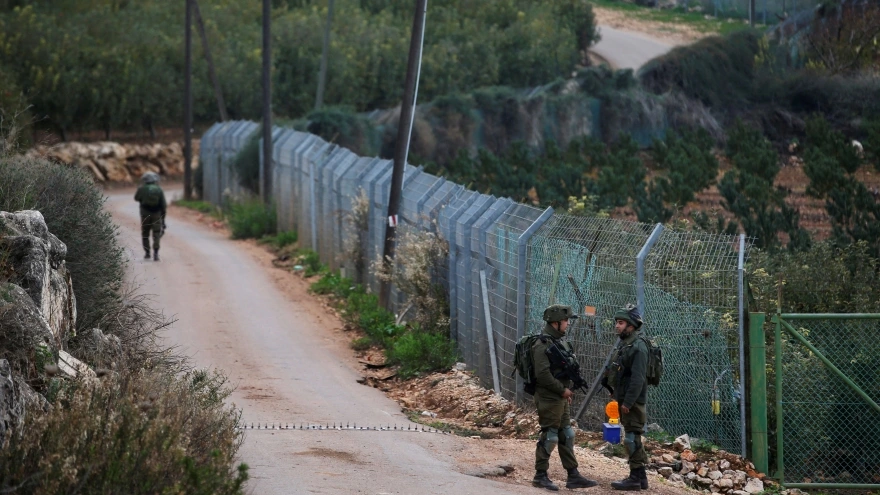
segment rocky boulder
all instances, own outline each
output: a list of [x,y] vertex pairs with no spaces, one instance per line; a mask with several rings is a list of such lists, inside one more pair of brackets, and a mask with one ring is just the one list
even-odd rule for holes
[[[25,290],[37,309],[36,314],[32,317],[42,319],[51,332],[51,343],[58,348],[74,329],[76,320],[76,304],[70,275],[65,265],[67,250],[65,244],[49,232],[42,214],[37,211],[23,211],[15,213],[0,212],[0,249],[4,254],[4,265],[11,273],[8,277],[8,281]],[[24,302],[19,301],[15,306],[29,315],[33,313]]]
[[[144,172],[154,172],[166,177],[173,178],[183,176],[184,160],[183,149],[181,143],[162,144],[158,143],[148,144],[123,144],[112,142],[99,142],[91,143],[70,142],[49,146],[38,146],[28,152],[27,156],[49,159],[60,163],[85,169],[92,175],[96,182],[123,183],[136,183]],[[198,155],[199,143],[196,139],[193,143],[193,166],[198,167]]]

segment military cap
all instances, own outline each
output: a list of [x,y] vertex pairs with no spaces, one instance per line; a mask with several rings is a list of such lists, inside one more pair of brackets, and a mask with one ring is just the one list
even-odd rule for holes
[[549,322],[558,322],[563,320],[580,318],[575,314],[570,306],[556,304],[547,307],[544,311],[543,316],[544,321]]

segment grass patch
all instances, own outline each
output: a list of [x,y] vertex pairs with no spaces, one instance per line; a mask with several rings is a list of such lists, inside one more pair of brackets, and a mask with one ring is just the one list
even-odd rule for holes
[[294,244],[298,241],[298,235],[296,231],[284,231],[273,235],[265,236],[259,240],[259,243],[269,245],[277,249],[281,249]]
[[271,204],[267,205],[258,199],[247,199],[230,204],[226,216],[234,240],[252,238],[258,239],[276,234],[277,224],[275,207]]
[[647,438],[662,444],[667,443],[673,442],[675,437],[669,433],[664,431],[650,431],[645,434]]
[[353,283],[351,279],[342,277],[337,273],[324,272],[323,276],[310,286],[311,293],[333,296],[335,304],[346,322],[363,330],[367,335],[352,342],[351,347],[357,350],[363,350],[373,345],[383,348],[389,362],[399,366],[399,376],[405,378],[450,367],[455,363],[457,356],[454,344],[449,341],[445,334],[421,330],[418,326],[402,325],[397,323],[393,314],[379,306],[377,295],[366,292],[363,286]]
[[174,205],[197,211],[201,213],[213,216],[217,218],[222,218],[222,211],[214,205],[206,201],[200,200],[188,200],[180,199],[173,202]]
[[[689,12],[683,7],[678,7],[671,9],[658,9],[615,0],[593,0],[592,4],[598,7],[626,13],[628,17],[651,22],[686,25],[706,34],[724,34],[749,28],[748,24],[741,19],[705,17],[713,12],[706,11],[700,12],[695,11]],[[757,23],[755,27],[763,27]]]

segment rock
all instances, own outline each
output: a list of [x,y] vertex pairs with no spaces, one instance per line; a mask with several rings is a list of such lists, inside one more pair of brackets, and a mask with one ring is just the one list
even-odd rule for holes
[[437,418],[437,414],[433,412],[427,411],[422,411],[421,416],[433,418]]
[[646,429],[647,433],[657,432],[661,432],[664,431],[662,427],[659,424],[655,423],[651,423],[647,425]]
[[712,480],[706,477],[696,476],[694,480],[694,483],[699,486],[704,487],[708,487],[712,485]]
[[749,493],[741,490],[735,490],[730,492],[731,495],[749,495]]
[[[183,150],[180,143],[139,145],[135,144],[121,144],[113,142],[80,143],[69,142],[48,147],[39,145],[28,152],[27,156],[48,159],[74,167],[86,169],[98,183],[104,181],[127,183],[136,182],[145,172],[153,172],[170,177],[176,177],[183,174]],[[198,140],[193,141],[193,169],[198,168]]]
[[658,469],[658,474],[668,479],[673,473],[673,471],[671,467],[660,467],[662,468]]
[[727,460],[721,460],[718,464],[718,468],[722,471],[730,469],[731,463]]
[[719,471],[715,470],[717,471],[710,471],[707,476],[709,478],[713,480],[718,480],[722,478],[723,474]]
[[684,481],[684,477],[680,474],[676,473],[672,473],[669,477],[670,482]]
[[676,461],[675,457],[670,454],[663,454],[661,457],[662,462],[670,464],[672,464]]
[[746,492],[750,494],[761,493],[764,489],[764,485],[762,481],[758,479],[753,478],[753,479],[748,480],[743,489]]
[[37,307],[40,315],[46,322],[51,331],[56,346],[60,346],[70,332],[74,331],[76,320],[76,307],[72,284],[69,273],[64,263],[67,253],[67,246],[49,231],[42,214],[38,211],[29,210],[14,213],[0,212],[0,232],[2,236],[0,243],[8,255],[7,264],[12,268],[10,282],[25,289]]
[[741,471],[735,471],[733,477],[734,483],[738,486],[743,486],[747,482],[748,478],[745,472]]
[[673,486],[680,488],[687,488],[687,484],[684,482],[679,480],[677,481],[670,481],[668,485]]
[[697,459],[697,455],[690,450],[684,450],[680,455],[681,459],[685,461],[695,462]]
[[467,366],[465,363],[459,362],[455,364],[454,369],[458,371],[465,371],[467,370]]
[[77,377],[90,379],[98,377],[89,366],[63,350],[58,351],[59,356],[58,365],[61,371],[66,375],[72,378],[77,378]]
[[505,471],[505,473],[509,473],[514,472],[515,468],[511,462],[507,461],[502,461],[497,466]]
[[701,477],[707,477],[709,470],[706,466],[700,466],[696,471],[697,475]]
[[681,474],[685,475],[695,470],[695,466],[694,463],[687,461],[682,461],[682,465]]
[[713,485],[722,490],[726,491],[734,487],[733,482],[733,481],[729,479],[722,479],[724,478],[716,480]]
[[684,434],[676,438],[673,443],[673,449],[678,452],[682,452],[691,448],[690,440],[688,435]]
[[0,347],[13,370],[27,369],[34,364],[35,359],[45,364],[54,362],[57,348],[55,344],[56,340],[51,330],[34,302],[24,289],[12,283],[0,283],[0,337]]
[[22,378],[15,376],[9,362],[5,359],[0,359],[0,445],[9,430],[19,427],[23,424],[27,414],[32,411],[48,411],[49,407],[48,401],[29,386]]

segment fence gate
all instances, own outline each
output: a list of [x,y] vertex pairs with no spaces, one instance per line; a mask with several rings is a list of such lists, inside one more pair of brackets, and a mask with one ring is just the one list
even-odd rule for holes
[[[772,381],[765,389],[775,404],[772,414],[776,430],[775,452],[770,448],[770,453],[775,455],[775,477],[789,488],[837,488],[880,489],[880,357],[880,314],[775,314],[771,320],[774,327]],[[753,432],[761,434],[761,421],[753,415]],[[763,355],[756,360],[753,352],[753,384],[757,365],[762,367]],[[753,437],[753,448],[767,442]],[[760,336],[753,332],[752,350]],[[752,401],[753,409],[761,403],[761,399]]]

